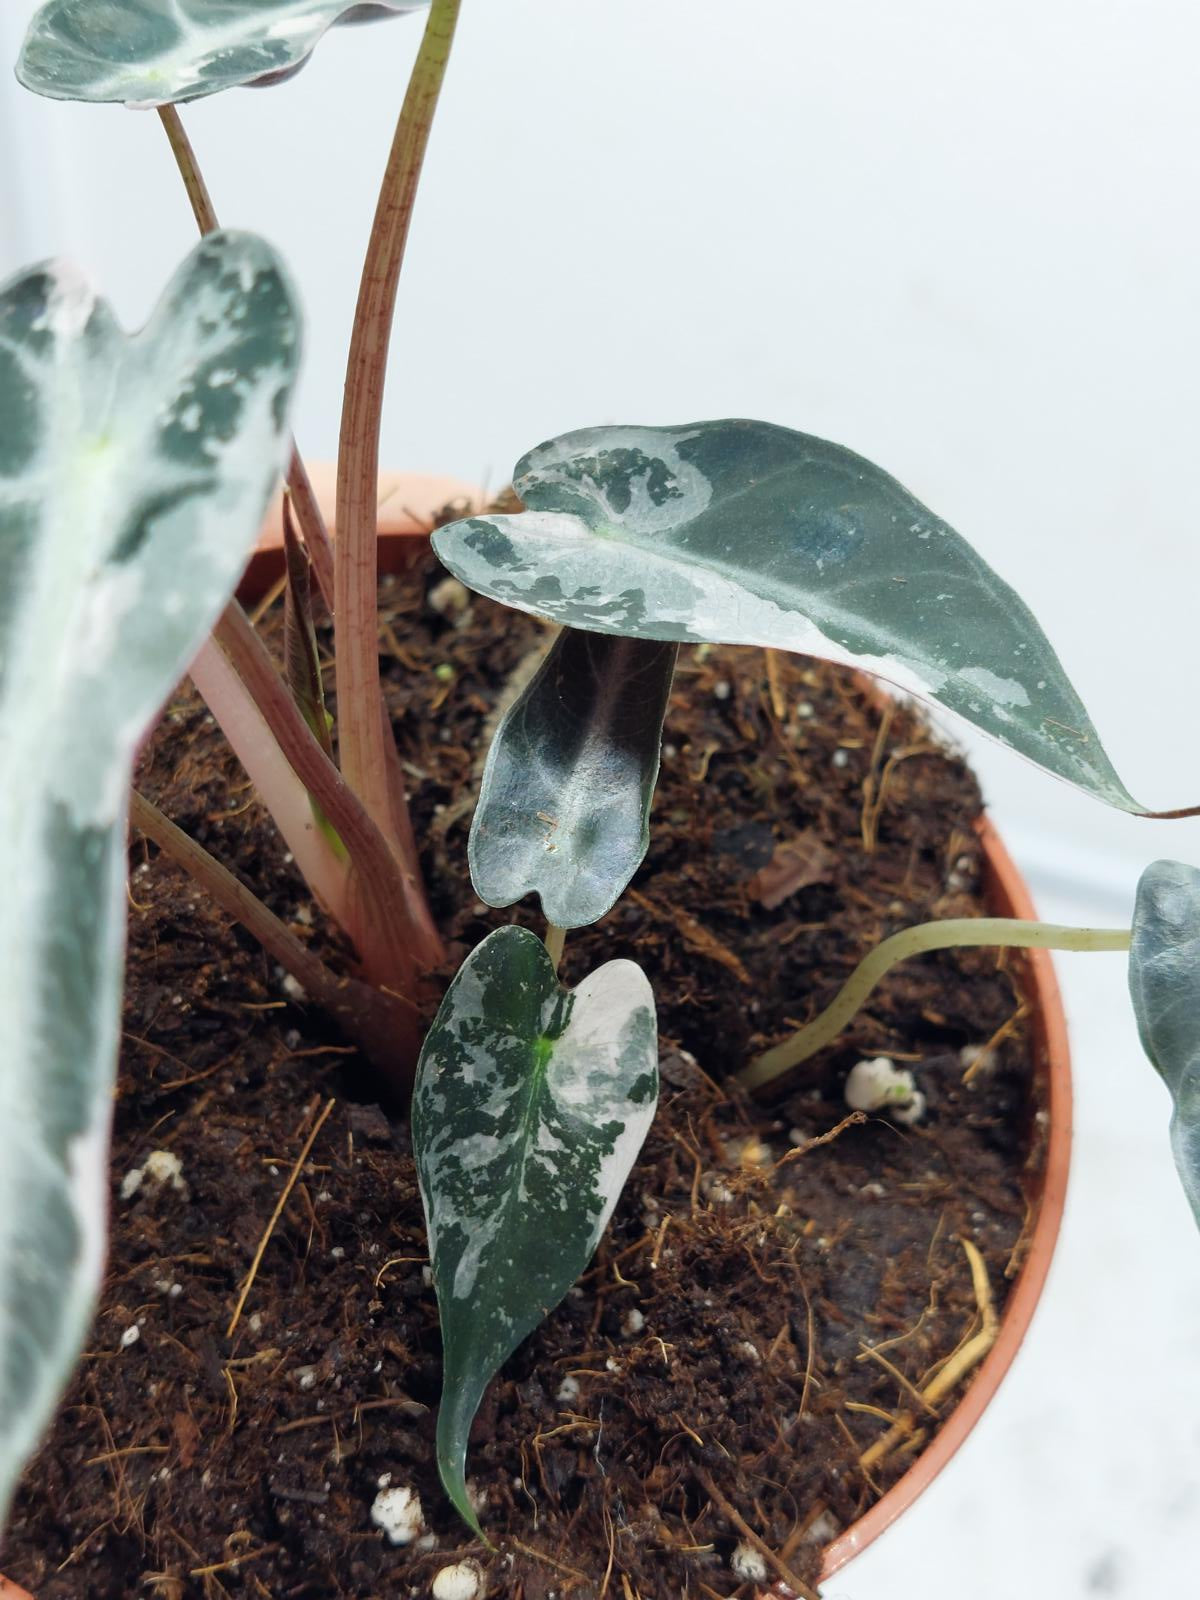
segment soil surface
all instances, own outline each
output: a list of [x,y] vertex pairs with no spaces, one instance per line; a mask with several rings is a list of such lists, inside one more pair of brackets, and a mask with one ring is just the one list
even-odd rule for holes
[[[1003,1308],[1031,1221],[1026,1197],[1040,1161],[1037,1111],[1012,964],[981,950],[927,956],[894,970],[845,1039],[757,1102],[729,1087],[728,1074],[819,1009],[875,941],[910,922],[981,913],[976,783],[909,710],[882,711],[846,673],[762,651],[695,648],[681,653],[647,860],[620,906],[595,928],[567,937],[566,982],[619,954],[642,963],[658,995],[664,1082],[656,1124],[590,1271],[489,1388],[474,1431],[469,1470],[494,1551],[471,1541],[440,1490],[432,1455],[440,1376],[437,1313],[406,1126],[323,1017],[290,999],[277,968],[145,842],[131,845],[130,960],[112,1168],[113,1245],[101,1306],[77,1378],[16,1502],[2,1566],[40,1600],[248,1596],[304,1600],[427,1595],[440,1568],[470,1555],[482,1564],[486,1594],[524,1600],[725,1596],[804,1591],[818,1573],[821,1547],[903,1473],[955,1398],[929,1407],[918,1392],[982,1322],[965,1240],[980,1252],[995,1309]],[[539,623],[466,596],[432,564],[385,584],[381,652],[437,915],[456,961],[505,919],[541,928],[531,907],[492,913],[475,900],[466,872],[466,836],[488,724],[503,688],[546,640]],[[146,752],[139,784],[334,963],[345,959],[201,704],[181,690]],[[913,1067],[929,1106],[919,1124],[847,1119],[843,1080],[858,1058],[884,1053]],[[370,1517],[381,1484],[415,1489],[425,1512],[424,1536],[403,1549],[387,1542]],[[226,1332],[247,1271],[309,1136],[323,1120],[268,1243],[233,1337]],[[1001,1037],[967,1077],[971,1048]]]

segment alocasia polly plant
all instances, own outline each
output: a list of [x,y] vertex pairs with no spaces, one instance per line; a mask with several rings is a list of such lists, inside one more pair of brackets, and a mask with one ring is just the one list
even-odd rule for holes
[[[539,896],[547,937],[504,926],[470,953],[426,1030],[442,946],[423,891],[401,769],[380,699],[375,583],[375,490],[388,336],[418,183],[461,1],[210,0],[48,0],[33,19],[17,73],[44,96],[157,107],[204,240],[144,333],[129,341],[73,278],[39,268],[0,294],[0,698],[5,734],[0,860],[10,890],[0,902],[0,1107],[19,1149],[0,1169],[0,1513],[80,1345],[99,1269],[105,1138],[119,1011],[124,831],[134,746],[185,666],[229,737],[321,905],[354,944],[356,971],[331,971],[238,880],[135,794],[133,824],[182,864],[334,1015],[396,1089],[413,1090],[412,1131],[446,1347],[438,1465],[455,1506],[478,1529],[464,1479],[469,1427],[488,1381],[588,1263],[655,1112],[658,1045],[650,984],[631,960],[611,961],[568,991],[555,976],[565,930],[594,923],[614,905],[645,855],[663,724],[679,645],[703,641],[804,652],[847,663],[938,702],[1094,798],[1138,813],[1047,639],[1023,603],[957,534],[883,471],[842,447],[762,421],[584,429],[537,447],[516,468],[520,513],[468,517],[435,534],[437,555],[470,588],[563,627],[535,677],[501,722],[486,764],[468,852],[475,889],[491,906]],[[291,74],[333,24],[428,11],[368,244],[348,364],[334,546],[286,426],[300,340],[288,280],[268,247],[246,235],[221,233],[177,104]],[[1144,877],[1132,934],[985,919],[907,929],[878,946],[824,1014],[744,1068],[747,1086],[768,1082],[838,1036],[892,960],[951,943],[1131,949],[1131,988],[1147,1051],[1173,1092],[1175,1156],[1194,1207],[1200,1194],[1199,873],[1159,862]],[[288,481],[287,660],[279,667],[230,593],[280,469]],[[337,728],[326,713],[312,625],[321,605],[332,613],[337,657]]]

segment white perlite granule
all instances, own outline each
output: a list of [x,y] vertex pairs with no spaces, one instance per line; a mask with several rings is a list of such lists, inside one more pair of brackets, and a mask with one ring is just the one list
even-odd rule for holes
[[125,1200],[131,1199],[141,1188],[143,1183],[155,1187],[168,1186],[187,1197],[187,1187],[182,1177],[182,1162],[178,1156],[167,1150],[155,1150],[148,1155],[141,1167],[132,1169],[125,1174],[120,1185],[120,1199]]
[[889,1057],[860,1060],[848,1074],[844,1089],[845,1102],[853,1109],[868,1112],[885,1112],[896,1120],[908,1124],[914,1123],[923,1115],[926,1103],[924,1095],[916,1089],[912,1072],[896,1067]]
[[762,1582],[767,1578],[767,1566],[760,1552],[747,1542],[742,1540],[735,1548],[730,1559],[730,1567],[734,1574],[743,1581]]
[[421,1532],[424,1521],[420,1499],[415,1491],[405,1486],[381,1489],[371,1507],[371,1522],[383,1530],[393,1545],[407,1545],[413,1542]]
[[482,1592],[482,1571],[476,1563],[469,1559],[441,1569],[435,1576],[432,1587],[433,1600],[477,1600]]

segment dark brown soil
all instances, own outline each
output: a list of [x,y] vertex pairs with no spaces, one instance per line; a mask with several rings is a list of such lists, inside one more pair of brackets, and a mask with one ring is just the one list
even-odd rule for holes
[[[653,1132],[591,1271],[492,1385],[476,1425],[470,1468],[496,1552],[471,1544],[440,1490],[432,1458],[440,1363],[437,1318],[406,1126],[383,1113],[361,1064],[319,1017],[290,1002],[270,961],[144,843],[132,847],[130,970],[112,1171],[114,1241],[102,1303],[77,1380],[16,1501],[3,1567],[41,1600],[247,1596],[291,1600],[427,1595],[438,1568],[469,1552],[483,1563],[489,1594],[525,1600],[751,1595],[729,1563],[746,1530],[771,1553],[769,1582],[814,1580],[822,1546],[905,1470],[933,1426],[913,1394],[980,1323],[963,1238],[978,1246],[999,1308],[1020,1257],[1035,1144],[1029,1055],[1018,1025],[966,1086],[960,1048],[988,1041],[1018,1010],[1012,980],[991,952],[928,956],[894,972],[846,1038],[770,1100],[756,1104],[721,1084],[751,1053],[815,1012],[874,941],[908,922],[980,912],[975,782],[903,709],[887,721],[849,677],[791,657],[773,661],[774,698],[761,651],[698,649],[681,655],[649,856],[629,895],[600,926],[567,939],[566,980],[617,954],[640,960],[658,992],[665,1084]],[[481,602],[443,617],[425,599],[442,574],[431,568],[389,584],[382,646],[436,912],[457,957],[509,914],[484,910],[466,880],[465,843],[483,729],[502,685],[542,638],[538,624]],[[166,810],[262,891],[299,934],[338,958],[276,836],[198,702],[181,693],[147,751],[140,783]],[[930,1110],[912,1129],[873,1117],[777,1166],[788,1149],[842,1125],[844,1074],[860,1055],[884,1053],[914,1064]],[[396,1549],[370,1523],[383,1477],[420,1492],[428,1539]],[[268,1246],[234,1337],[225,1336],[240,1285],[306,1138],[334,1100]],[[157,1149],[179,1157],[184,1190],[148,1178],[126,1199],[121,1180]],[[864,849],[864,781],[887,770],[873,853]],[[897,1419],[910,1419],[906,1439],[867,1469],[858,1459]]]

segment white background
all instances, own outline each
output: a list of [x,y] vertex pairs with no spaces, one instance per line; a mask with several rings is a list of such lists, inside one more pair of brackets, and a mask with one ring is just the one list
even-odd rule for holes
[[[1159,807],[1200,800],[1195,694],[1200,510],[1200,206],[1199,11],[1185,0],[725,0],[468,0],[432,150],[397,322],[383,450],[385,464],[500,484],[525,448],[569,427],[609,421],[676,423],[726,415],[757,416],[833,438],[880,462],[969,538],[1033,606],[1070,669],[1130,789]],[[1079,1093],[1076,1177],[1059,1259],[1028,1349],[970,1445],[903,1524],[827,1589],[841,1600],[1085,1600],[1112,1595],[1144,1600],[1195,1593],[1194,1537],[1200,1523],[1200,1246],[1165,1159],[1166,1098],[1137,1053],[1119,956],[1063,958]],[[331,36],[305,74],[282,89],[230,94],[183,111],[225,223],[258,227],[287,251],[312,324],[297,432],[312,457],[334,453],[345,344],[375,188],[421,23],[414,17]],[[76,255],[135,325],[192,241],[191,222],[154,116],[39,102],[0,79],[0,275],[52,252]],[[1151,824],[1110,814],[996,750],[971,744],[997,819],[1050,917],[1125,923],[1140,866],[1162,853],[1200,862],[1200,823]],[[12,60],[34,0],[6,0],[0,42]]]

